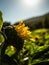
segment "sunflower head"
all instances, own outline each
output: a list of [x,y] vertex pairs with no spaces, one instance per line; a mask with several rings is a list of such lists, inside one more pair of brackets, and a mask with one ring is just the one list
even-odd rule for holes
[[14,25],[16,32],[17,30],[17,34],[23,39],[24,39],[24,40],[29,38],[31,33],[28,26],[24,26],[26,25],[24,23],[22,19],[17,26],[16,24],[15,27]]
[[35,37],[35,40],[39,40],[40,38],[37,34]]

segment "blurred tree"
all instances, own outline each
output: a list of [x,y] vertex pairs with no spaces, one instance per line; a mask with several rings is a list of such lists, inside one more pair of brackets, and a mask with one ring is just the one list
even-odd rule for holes
[[45,28],[45,18],[43,18],[42,21],[42,27]]
[[48,28],[49,28],[49,18],[47,17],[45,17],[45,27]]

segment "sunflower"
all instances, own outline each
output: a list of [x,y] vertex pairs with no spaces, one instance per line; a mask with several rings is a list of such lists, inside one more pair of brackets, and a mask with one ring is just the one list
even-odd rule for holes
[[17,26],[16,24],[14,27],[17,32],[18,35],[23,39],[24,39],[24,40],[29,38],[31,33],[28,26],[24,26],[26,25],[24,23],[22,19]]

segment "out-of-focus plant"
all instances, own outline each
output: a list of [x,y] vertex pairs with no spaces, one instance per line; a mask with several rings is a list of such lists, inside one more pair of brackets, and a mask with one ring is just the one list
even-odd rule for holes
[[3,23],[2,12],[0,10],[0,31],[1,31]]
[[[32,65],[43,62],[49,61],[49,32],[48,32],[44,29],[42,30],[38,29],[40,30],[37,30],[33,31],[33,32],[29,30],[28,26],[25,26],[24,22],[23,21],[22,19],[18,25],[11,25],[13,26],[9,25],[11,26],[6,26],[5,29],[5,33],[7,37],[7,41],[6,39],[4,43],[5,43],[5,46],[3,48],[3,52],[6,45],[8,46],[6,48],[8,49],[5,49],[5,53],[4,55],[3,53],[3,57],[5,54],[7,55],[15,61],[17,65],[26,65],[24,64],[28,65]],[[0,31],[1,31],[3,23],[2,20],[3,22],[2,17],[2,13],[0,13],[1,17],[0,15]],[[0,42],[4,41],[3,40],[2,38],[4,37],[1,35],[0,36]],[[45,30],[47,34],[43,33],[44,30]],[[41,45],[42,44],[44,45]],[[4,61],[4,58],[3,59]]]
[[0,46],[4,41],[5,40],[3,35],[0,33]]
[[16,48],[15,47],[11,45],[10,47],[9,45],[5,51],[5,55],[6,54],[10,57],[11,56],[16,52]]
[[2,35],[2,31],[1,31],[3,24],[2,12],[0,10],[0,46],[4,41],[4,36]]

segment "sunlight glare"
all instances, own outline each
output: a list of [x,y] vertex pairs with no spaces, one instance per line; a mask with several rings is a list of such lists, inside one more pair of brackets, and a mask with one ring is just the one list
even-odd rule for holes
[[28,7],[34,7],[38,5],[40,0],[21,0],[23,4],[24,5]]

